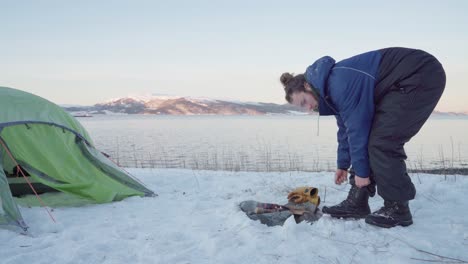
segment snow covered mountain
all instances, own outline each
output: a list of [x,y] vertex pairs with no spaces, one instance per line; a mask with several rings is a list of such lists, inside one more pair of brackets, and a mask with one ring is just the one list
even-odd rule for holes
[[241,102],[203,98],[168,96],[154,96],[142,98],[129,97],[114,99],[88,107],[65,107],[65,109],[71,112],[78,111],[84,111],[100,113],[112,112],[114,113],[137,114],[181,115],[255,115],[278,114],[308,114],[301,109],[287,104],[282,105],[271,103],[263,103]]
[[[64,109],[70,112],[85,112],[97,114],[108,114],[112,113],[127,114],[145,114],[168,115],[257,115],[280,114],[287,114],[300,115],[311,114],[299,108],[288,104],[281,104],[237,101],[221,99],[201,98],[177,96],[156,96],[147,95],[143,96],[135,96],[111,99],[105,102],[96,104],[93,106],[83,106],[61,105]],[[433,116],[446,117],[468,117],[468,112],[462,113],[446,112],[434,111]]]

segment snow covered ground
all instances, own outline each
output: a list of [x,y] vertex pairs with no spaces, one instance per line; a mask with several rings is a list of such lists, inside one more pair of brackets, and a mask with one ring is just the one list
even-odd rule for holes
[[[468,221],[466,216],[468,207],[468,176],[411,175],[418,191],[416,199],[410,203],[415,223],[406,228],[383,229],[367,225],[363,220],[338,220],[325,216],[312,225],[305,223],[297,224],[289,217],[284,226],[268,227],[248,218],[237,208],[240,201],[252,199],[261,201],[281,203],[286,202],[287,192],[297,186],[310,185],[319,187],[322,205],[333,205],[346,197],[349,186],[337,186],[332,183],[333,172],[309,173],[299,172],[285,173],[217,172],[211,171],[131,169],[130,172],[160,195],[153,198],[132,197],[120,202],[76,207],[56,207],[52,212],[58,223],[53,223],[42,207],[22,207],[21,211],[30,228],[30,237],[0,228],[0,262],[5,264],[20,263],[127,263],[172,263],[176,264],[201,263],[358,263],[423,263],[427,262],[454,263],[468,263]],[[371,201],[371,209],[378,209],[382,203],[381,198],[375,197]]]

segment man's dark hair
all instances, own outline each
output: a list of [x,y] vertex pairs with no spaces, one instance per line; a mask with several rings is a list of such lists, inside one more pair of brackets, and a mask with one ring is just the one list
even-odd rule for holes
[[299,74],[295,76],[294,76],[290,73],[286,72],[281,75],[280,80],[284,87],[285,93],[286,93],[285,98],[288,103],[291,103],[291,95],[295,92],[306,92],[304,85],[306,81],[304,75],[305,74]]

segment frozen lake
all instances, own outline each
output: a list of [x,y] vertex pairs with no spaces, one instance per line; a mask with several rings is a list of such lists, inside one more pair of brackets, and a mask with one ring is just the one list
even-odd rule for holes
[[[269,171],[304,170],[334,170],[336,162],[336,123],[334,117],[300,116],[167,116],[145,115],[104,115],[88,118],[78,118],[91,135],[97,147],[102,151],[107,153],[122,166],[139,167],[179,168]],[[405,147],[408,157],[408,169],[451,167],[468,167],[468,117],[452,117],[432,116],[418,134]]]

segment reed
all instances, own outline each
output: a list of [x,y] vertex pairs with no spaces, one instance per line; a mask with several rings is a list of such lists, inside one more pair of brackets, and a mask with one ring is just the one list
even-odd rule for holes
[[[168,149],[164,145],[156,144],[151,147],[151,151],[142,151],[133,144],[128,147],[121,146],[121,142],[117,139],[114,147],[105,151],[122,167],[153,168],[177,168],[199,170],[231,171],[235,172],[240,171],[272,172],[303,171],[311,172],[326,171],[334,171],[336,167],[335,163],[325,159],[320,159],[320,153],[316,150],[306,161],[304,155],[293,150],[287,145],[282,150],[275,150],[272,144],[258,139],[256,146],[245,146],[238,149],[231,149],[227,147],[211,147],[204,150],[194,150]],[[407,161],[408,171],[417,175],[420,182],[419,173],[435,173],[444,175],[444,179],[447,180],[447,175],[459,174],[468,175],[468,162],[463,159],[459,142],[457,156],[452,138],[448,157],[443,145],[438,146],[438,157],[436,161],[427,162],[422,148],[413,160]]]

